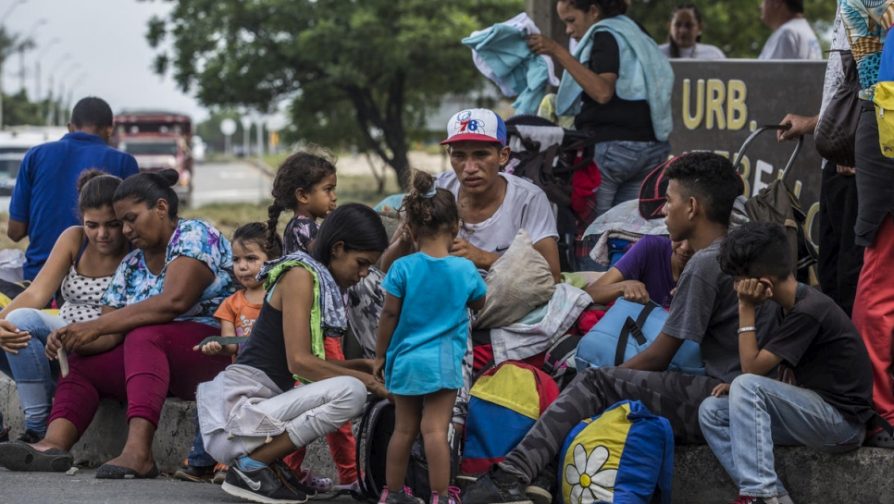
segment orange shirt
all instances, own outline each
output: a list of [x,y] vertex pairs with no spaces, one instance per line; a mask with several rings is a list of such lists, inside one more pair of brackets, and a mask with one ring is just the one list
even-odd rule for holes
[[250,303],[245,296],[244,290],[240,290],[226,298],[217,310],[214,315],[218,320],[231,322],[235,326],[236,336],[250,336],[251,330],[261,311],[262,305]]

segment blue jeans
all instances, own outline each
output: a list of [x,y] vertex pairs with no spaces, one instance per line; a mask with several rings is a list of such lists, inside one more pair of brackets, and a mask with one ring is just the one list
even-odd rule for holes
[[50,333],[66,325],[65,321],[59,317],[32,308],[24,308],[11,311],[5,318],[20,330],[30,332],[31,339],[26,347],[13,354],[0,351],[0,370],[15,381],[19,398],[25,417],[25,428],[43,436],[47,427],[46,423],[50,412],[51,400],[55,387],[51,363],[44,354],[45,344]]
[[187,462],[189,466],[205,468],[216,465],[216,461],[205,451],[197,411],[194,419],[195,429],[195,435],[193,444],[188,455]]
[[667,160],[670,153],[670,146],[668,142],[608,141],[595,144],[594,160],[601,172],[601,182],[596,194],[596,217],[603,214],[616,205],[626,201],[638,198],[640,187],[647,174],[659,164]]
[[859,448],[866,433],[864,424],[845,419],[838,410],[824,401],[816,392],[757,375],[745,374],[733,379],[729,396],[706,398],[699,408],[699,420],[703,435],[713,452],[737,486],[741,495],[760,497],[785,496],[787,492],[775,472],[773,446],[778,445],[806,446],[828,452],[841,452]]

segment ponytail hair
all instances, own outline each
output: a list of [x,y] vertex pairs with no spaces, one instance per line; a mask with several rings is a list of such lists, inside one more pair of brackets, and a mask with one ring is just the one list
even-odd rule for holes
[[91,209],[99,209],[108,206],[112,206],[115,192],[122,182],[121,178],[114,176],[95,168],[91,168],[81,173],[77,181],[78,201],[78,207],[81,214],[86,210]]
[[455,198],[449,190],[435,188],[433,177],[428,173],[416,170],[413,175],[411,191],[404,198],[402,210],[406,212],[408,224],[416,237],[432,236],[444,231],[450,231],[455,232],[459,222],[459,216]]
[[388,247],[388,238],[380,217],[374,210],[362,204],[353,203],[338,207],[328,215],[322,224],[312,246],[311,255],[318,261],[328,267],[330,263],[332,248],[340,241],[346,251],[374,251],[380,253]]
[[125,199],[132,199],[136,201],[145,203],[151,208],[156,208],[158,200],[165,200],[168,204],[168,215],[170,219],[176,220],[178,215],[179,199],[172,187],[179,181],[179,173],[173,169],[166,169],[156,172],[142,172],[127,178],[119,185],[114,194],[113,201],[117,202]]
[[[670,23],[672,24],[675,16],[677,12],[685,10],[691,10],[696,21],[701,28],[703,25],[702,16],[700,11],[696,5],[692,3],[687,3],[685,4],[680,4],[674,7],[672,11]],[[673,39],[671,33],[672,30],[669,29],[668,34],[668,38],[670,58],[679,58],[681,54],[680,48]],[[696,43],[701,42],[701,35],[696,36]]]

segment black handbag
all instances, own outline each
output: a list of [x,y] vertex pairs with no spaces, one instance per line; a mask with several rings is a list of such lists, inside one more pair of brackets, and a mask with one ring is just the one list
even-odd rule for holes
[[844,77],[832,96],[817,124],[814,135],[816,149],[823,158],[837,165],[853,167],[855,163],[855,138],[860,112],[859,95],[860,87],[855,59],[850,50],[839,50]]

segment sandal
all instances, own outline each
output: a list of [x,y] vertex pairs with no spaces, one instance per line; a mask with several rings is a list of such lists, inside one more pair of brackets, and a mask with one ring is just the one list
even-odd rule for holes
[[151,479],[155,478],[160,474],[156,464],[148,472],[141,474],[137,473],[134,469],[110,464],[102,464],[97,470],[95,476],[96,479]]
[[39,451],[28,444],[20,442],[9,442],[0,444],[0,465],[12,471],[53,472],[65,472],[73,466],[73,458],[70,453],[57,449],[51,449],[44,451]]
[[894,449],[894,436],[883,430],[881,430],[873,434],[867,436],[864,442],[864,446]]

